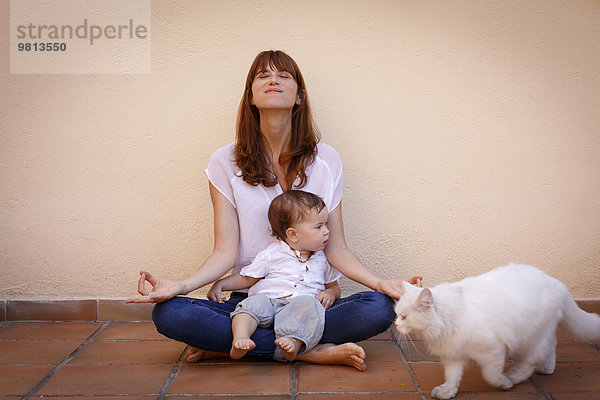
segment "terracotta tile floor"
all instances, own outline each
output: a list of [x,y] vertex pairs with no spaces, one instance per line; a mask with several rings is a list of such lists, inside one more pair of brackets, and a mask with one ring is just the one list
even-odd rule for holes
[[[360,344],[367,350],[367,372],[361,373],[348,367],[313,365],[299,362],[282,363],[253,359],[238,361],[224,360],[207,360],[194,364],[186,363],[183,356],[186,346],[158,335],[150,322],[17,322],[0,323],[0,400],[49,398],[71,400],[84,399],[93,400],[206,399],[251,399],[346,400],[416,400],[430,399],[430,390],[443,381],[443,369],[437,358],[427,354],[421,341],[396,343],[391,334],[387,332]],[[557,370],[553,376],[538,375],[506,392],[497,391],[483,381],[477,366],[469,366],[464,373],[458,399],[543,400],[583,400],[600,399],[600,350],[596,347],[571,341],[566,335],[560,335]]]

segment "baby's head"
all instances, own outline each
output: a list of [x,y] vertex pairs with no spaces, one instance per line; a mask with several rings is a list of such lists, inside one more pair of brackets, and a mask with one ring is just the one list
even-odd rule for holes
[[272,233],[277,239],[285,241],[291,247],[296,250],[318,251],[323,249],[327,243],[329,232],[327,226],[328,210],[322,199],[317,195],[301,190],[289,190],[276,197],[269,206],[268,218],[271,225]]

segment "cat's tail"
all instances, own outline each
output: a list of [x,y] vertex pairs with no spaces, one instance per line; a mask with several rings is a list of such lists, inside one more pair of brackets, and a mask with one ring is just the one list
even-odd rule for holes
[[578,307],[578,306],[567,291],[563,305],[563,318],[559,325],[561,327],[580,341],[593,342],[600,344],[600,315],[593,313],[589,313]]

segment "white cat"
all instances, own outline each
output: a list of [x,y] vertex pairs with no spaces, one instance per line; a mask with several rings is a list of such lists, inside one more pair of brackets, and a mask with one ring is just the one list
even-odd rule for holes
[[[568,290],[561,282],[530,266],[513,264],[454,283],[444,283],[430,289],[416,287],[404,282],[403,287],[404,293],[394,309],[397,315],[395,324],[399,332],[404,335],[414,331],[421,333],[429,351],[440,358],[445,370],[445,382],[432,390],[432,396],[439,399],[449,399],[456,395],[465,366],[471,358],[481,366],[483,379],[495,387],[506,389],[529,378],[536,368],[538,373],[549,374],[554,372],[556,356],[556,329],[558,325],[581,341],[595,341],[600,339],[600,315],[585,312],[576,305]],[[507,355],[517,363],[504,374],[503,370]]]

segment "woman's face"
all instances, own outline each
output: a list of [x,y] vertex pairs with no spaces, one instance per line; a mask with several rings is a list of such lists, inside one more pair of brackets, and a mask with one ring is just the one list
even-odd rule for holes
[[279,71],[268,65],[265,69],[259,70],[254,78],[252,85],[252,104],[259,109],[292,109],[294,105],[300,104],[300,98],[298,95],[298,87],[296,82],[291,73],[284,71]]

